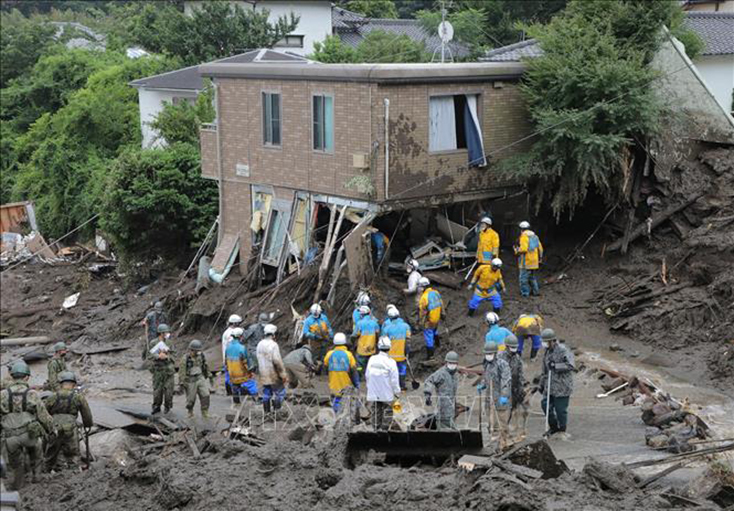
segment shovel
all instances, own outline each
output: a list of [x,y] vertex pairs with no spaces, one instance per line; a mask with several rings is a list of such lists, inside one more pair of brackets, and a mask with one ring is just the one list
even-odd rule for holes
[[629,382],[626,382],[621,385],[605,393],[601,393],[596,395],[596,398],[604,398],[628,386]]
[[412,367],[408,358],[406,358],[407,367],[408,367],[412,381],[411,380],[411,385],[413,390],[416,390],[420,388],[420,383],[416,380],[413,372]]

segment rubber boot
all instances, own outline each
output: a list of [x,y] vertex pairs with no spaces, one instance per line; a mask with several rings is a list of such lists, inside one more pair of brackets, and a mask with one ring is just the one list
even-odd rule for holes
[[467,311],[467,316],[469,317],[473,317],[475,315],[476,309],[471,309],[470,307]]
[[536,358],[538,350],[539,349],[531,349],[530,358],[531,360]]
[[171,408],[169,407],[165,407],[164,410],[164,414],[169,414],[171,412]]
[[201,414],[204,419],[209,418],[209,414],[208,412],[210,405],[210,398],[211,397],[208,396],[200,398]]
[[161,408],[160,406],[154,406],[152,409],[152,415],[160,414]]
[[265,414],[270,414],[271,410],[271,401],[269,400],[263,400],[263,410]]
[[399,375],[399,381],[400,389],[404,391],[406,390],[406,376],[404,375]]
[[427,346],[426,351],[426,358],[428,359],[432,359],[434,355],[435,348],[428,348]]
[[187,414],[189,418],[193,418],[194,416],[193,408],[187,408]]

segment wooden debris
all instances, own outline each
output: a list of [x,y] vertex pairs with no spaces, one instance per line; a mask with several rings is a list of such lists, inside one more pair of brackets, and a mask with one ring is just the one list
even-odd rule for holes
[[628,468],[637,468],[672,463],[682,460],[689,460],[699,458],[710,455],[734,450],[734,443],[730,443],[725,445],[703,449],[697,451],[671,455],[665,458],[635,462],[624,464]]
[[33,337],[24,337],[8,338],[0,339],[0,347],[17,346],[37,344],[48,344],[53,342],[53,339],[46,336],[35,336]]
[[640,481],[637,485],[638,488],[642,489],[675,471],[683,467],[686,464],[683,462],[679,462],[659,472]]
[[197,459],[201,457],[201,454],[195,442],[189,434],[185,433],[183,435],[192,452],[194,459]]

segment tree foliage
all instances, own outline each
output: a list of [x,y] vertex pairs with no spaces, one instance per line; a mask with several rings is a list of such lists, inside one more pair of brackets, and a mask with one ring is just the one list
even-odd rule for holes
[[348,0],[345,4],[346,9],[363,15],[372,18],[398,18],[398,13],[394,0]]
[[656,74],[647,64],[659,45],[663,24],[670,24],[678,8],[673,1],[639,2],[632,0],[602,0],[590,5],[582,0],[572,0],[564,14],[555,18],[547,26],[533,25],[530,34],[538,40],[545,55],[528,61],[523,92],[532,119],[539,134],[531,149],[521,157],[503,162],[502,168],[509,175],[535,181],[537,207],[548,202],[557,217],[566,211],[570,216],[581,205],[592,188],[610,203],[618,201],[622,194],[627,171],[628,155],[634,141],[653,133],[659,128],[660,105],[653,91]]
[[208,123],[214,121],[215,113],[213,105],[213,88],[209,87],[201,93],[193,104],[186,101],[177,104],[167,103],[154,121],[151,126],[168,145],[180,142],[198,146],[199,142],[199,130],[202,123]]
[[405,63],[426,62],[430,57],[426,54],[424,44],[416,41],[404,34],[396,35],[380,30],[374,30],[367,35],[355,49],[341,42],[338,36],[328,36],[323,43],[315,42],[313,54],[309,55],[311,59],[326,63]]
[[152,260],[159,256],[176,261],[187,254],[193,243],[202,239],[216,215],[217,205],[217,184],[201,178],[200,157],[195,145],[176,142],[165,149],[147,149],[131,148],[123,153],[111,167],[102,207],[105,212],[101,225],[123,257],[135,260]]
[[28,19],[18,11],[2,12],[0,19],[2,27],[0,31],[0,87],[7,87],[9,80],[22,76],[30,70],[45,51],[54,44],[53,35],[56,29],[52,26]]

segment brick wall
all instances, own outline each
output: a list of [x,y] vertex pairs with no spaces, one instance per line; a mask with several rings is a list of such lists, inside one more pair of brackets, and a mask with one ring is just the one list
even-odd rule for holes
[[217,132],[215,128],[201,128],[200,133],[201,159],[202,169],[202,176],[211,179],[218,179],[218,166],[216,144],[217,146]]

